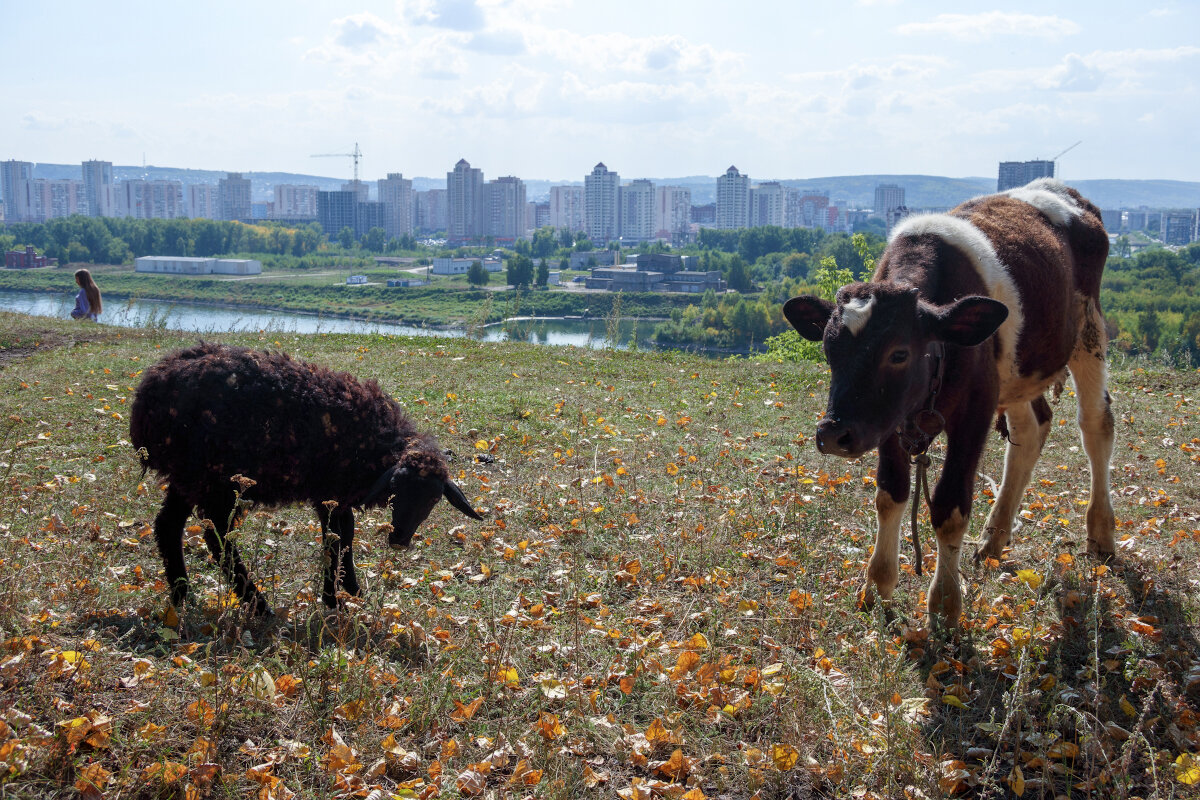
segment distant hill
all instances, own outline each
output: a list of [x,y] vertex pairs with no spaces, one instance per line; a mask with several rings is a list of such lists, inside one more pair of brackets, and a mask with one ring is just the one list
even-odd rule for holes
[[[916,209],[949,208],[971,197],[995,191],[996,178],[974,177],[957,178],[923,175],[885,175],[881,174],[798,179],[775,179],[786,185],[804,190],[827,192],[831,200],[859,208],[869,208],[873,205],[875,187],[888,182],[905,188],[907,206]],[[1200,182],[1165,180],[1097,180],[1066,181],[1101,208],[1200,208]],[[242,172],[251,181],[254,201],[272,200],[275,184],[311,184],[325,190],[337,190],[350,178],[279,172]],[[143,177],[154,180],[179,180],[185,184],[202,183],[215,184],[227,174],[223,171],[148,166],[114,166],[114,177],[119,180]],[[652,179],[656,185],[684,186],[691,190],[693,204],[715,203],[716,176],[686,176]],[[530,201],[545,201],[552,185],[580,185],[582,180],[563,180],[525,179],[527,196]],[[81,165],[35,164],[34,178],[81,178]],[[445,187],[445,178],[412,177],[414,190],[419,191]],[[754,182],[774,179],[751,176]],[[368,180],[374,190],[375,178]]]

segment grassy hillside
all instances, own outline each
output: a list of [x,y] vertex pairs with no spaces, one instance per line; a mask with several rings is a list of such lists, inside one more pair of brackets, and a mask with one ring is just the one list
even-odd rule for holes
[[[313,588],[319,572],[319,528],[306,508],[251,513],[238,535],[244,553],[281,617],[268,627],[246,621],[192,527],[186,548],[195,599],[174,618],[150,527],[162,495],[152,476],[143,477],[128,443],[128,405],[143,369],[189,336],[0,315],[0,768],[7,796],[168,797],[407,797],[727,797],[1192,796],[1200,719],[1196,565],[1200,547],[1200,448],[1194,400],[1200,376],[1119,364],[1111,387],[1119,434],[1114,466],[1120,559],[1100,566],[1082,556],[1087,477],[1068,394],[1054,411],[1059,422],[1026,498],[1025,523],[1003,563],[977,566],[964,558],[965,617],[958,635],[931,627],[922,615],[924,585],[903,545],[901,585],[889,608],[859,613],[855,600],[873,540],[873,457],[847,462],[818,455],[810,439],[828,381],[822,367],[443,340],[340,336],[236,337],[237,342],[288,351],[379,380],[452,452],[456,479],[487,519],[477,524],[440,505],[408,551],[387,550],[379,511],[360,514],[356,546],[365,595],[341,613],[325,616]],[[990,445],[970,536],[977,535],[1003,455],[998,439]],[[926,570],[934,565],[926,521]]]

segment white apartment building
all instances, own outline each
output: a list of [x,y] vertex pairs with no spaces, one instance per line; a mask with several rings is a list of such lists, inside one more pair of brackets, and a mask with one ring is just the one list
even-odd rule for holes
[[192,218],[219,219],[219,201],[218,186],[211,184],[189,184],[186,188],[186,205],[188,216]]
[[751,189],[750,205],[751,211],[749,223],[751,227],[762,226],[768,226],[787,227],[787,189],[778,182],[765,182]]
[[447,229],[448,239],[453,242],[463,242],[477,239],[484,235],[485,228],[483,195],[484,178],[480,169],[474,168],[464,159],[459,160],[452,171],[447,173]]
[[585,208],[585,222],[584,229],[591,241],[601,245],[619,237],[619,219],[618,198],[620,185],[618,173],[609,171],[602,162],[597,164],[591,173],[585,177],[584,186]]
[[220,220],[249,220],[252,216],[251,181],[245,178],[239,173],[227,173],[226,177],[219,180],[218,189]]
[[183,187],[180,181],[132,179],[120,182],[116,194],[115,215],[140,219],[167,219],[180,218],[186,215],[183,200]]
[[585,230],[585,215],[584,186],[552,186],[550,190],[549,209],[549,225],[557,229],[566,229],[574,233]]
[[317,194],[319,187],[312,185],[279,184],[274,187],[274,201],[273,216],[277,218],[300,219],[317,219]]
[[113,216],[114,186],[112,163],[108,161],[90,160],[82,162],[82,176],[88,212],[91,216],[104,217]]
[[690,231],[691,199],[690,189],[676,186],[662,186],[655,189],[655,218],[654,225],[656,237],[677,241],[685,236]]
[[504,269],[504,260],[492,257],[478,258],[446,257],[435,257],[432,261],[431,273],[442,275],[467,274],[472,264],[479,261],[484,269],[490,273],[497,273]]
[[378,199],[384,206],[384,228],[388,238],[396,238],[413,233],[414,211],[412,181],[403,177],[402,173],[388,173],[386,178],[377,180]]
[[741,174],[735,166],[730,166],[724,175],[717,177],[716,227],[727,229],[747,228],[750,224],[749,177]]
[[42,206],[44,210],[43,219],[49,219],[89,213],[89,209],[84,182],[70,179],[60,179],[36,182],[44,185]]
[[649,179],[638,179],[620,188],[620,236],[625,243],[639,243],[655,239],[654,210],[655,186]]
[[0,163],[0,199],[3,199],[5,206],[5,217],[8,222],[25,221],[29,216],[33,198],[32,176],[33,164],[29,162],[10,160]]
[[526,218],[526,188],[524,182],[513,176],[504,176],[484,184],[484,203],[485,221],[484,234],[500,240],[514,240],[525,235],[527,229]]

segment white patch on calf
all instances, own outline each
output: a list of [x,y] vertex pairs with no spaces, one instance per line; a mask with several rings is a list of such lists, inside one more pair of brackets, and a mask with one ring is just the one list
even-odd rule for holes
[[841,308],[841,318],[844,325],[853,335],[857,336],[867,324],[871,316],[876,299],[873,295],[868,298],[855,298]]
[[1023,328],[1023,307],[1014,282],[1006,266],[1000,261],[990,240],[981,230],[967,220],[944,214],[928,214],[907,217],[896,226],[889,237],[889,242],[903,236],[935,235],[966,255],[987,288],[988,296],[1004,304],[1009,309],[1009,315],[996,334],[1001,344],[997,367],[1003,395],[1003,386],[1018,377],[1016,358],[1017,342]]
[[1003,194],[1026,203],[1036,208],[1056,225],[1062,227],[1068,226],[1074,218],[1079,217],[1082,211],[1063,183],[1049,178],[1040,178],[1022,187],[1007,190]]

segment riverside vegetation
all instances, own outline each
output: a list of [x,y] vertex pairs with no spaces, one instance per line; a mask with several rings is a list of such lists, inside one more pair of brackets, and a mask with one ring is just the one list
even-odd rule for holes
[[[1110,388],[1119,432],[1113,466],[1119,559],[1100,565],[1082,555],[1087,479],[1069,400],[1055,406],[1055,428],[1025,498],[1022,527],[1002,560],[977,566],[964,558],[965,617],[959,634],[931,628],[907,546],[895,601],[868,614],[856,610],[856,594],[873,538],[873,458],[852,462],[820,456],[810,440],[829,376],[819,363],[712,360],[693,356],[374,336],[229,336],[230,342],[286,351],[378,381],[452,452],[453,477],[487,519],[464,526],[450,507],[439,505],[408,552],[387,549],[383,511],[361,514],[356,556],[366,591],[339,613],[326,614],[320,602],[319,528],[304,508],[252,511],[235,535],[244,557],[282,619],[267,627],[248,620],[212,561],[193,570],[193,602],[171,609],[151,529],[162,491],[140,468],[128,440],[128,403],[144,369],[181,342],[178,333],[0,315],[0,777],[5,795],[157,798],[442,797],[648,798],[1193,796],[1200,779],[1200,590],[1193,575],[1200,551],[1200,447],[1195,400],[1200,376],[1115,354]],[[972,529],[980,530],[1003,449],[988,449]],[[203,528],[186,531],[192,565],[204,562]]]
[[[348,230],[326,243],[316,225],[299,228],[206,220],[142,220],[72,217],[39,224],[10,224],[0,236],[0,246],[31,244],[65,263],[60,270],[0,271],[0,290],[68,291],[73,283],[67,262],[125,264],[137,255],[235,255],[262,259],[265,275],[249,279],[135,274],[126,266],[95,266],[106,297],[225,303],[420,325],[459,326],[496,322],[513,315],[610,317],[616,304],[624,317],[653,319],[653,338],[663,346],[744,352],[764,349],[776,357],[819,356],[819,350],[802,347],[781,316],[781,304],[791,296],[815,291],[834,277],[844,282],[868,276],[885,242],[877,230],[848,236],[812,230],[764,227],[741,230],[701,229],[698,242],[678,252],[697,256],[700,270],[721,270],[732,292],[699,297],[661,293],[626,293],[618,302],[613,294],[547,290],[548,264],[562,266],[571,251],[592,249],[584,235],[543,229],[515,245],[503,278],[511,287],[478,288],[465,276],[437,277],[431,287],[385,289],[396,269],[377,266],[372,255],[386,253],[424,261],[436,255],[482,255],[492,248],[441,248],[419,244],[408,237],[386,240],[379,228],[356,240]],[[1101,298],[1114,348],[1128,355],[1156,355],[1178,365],[1200,366],[1200,242],[1174,251],[1155,246],[1130,257],[1123,237],[1106,267]],[[365,274],[374,285],[347,287],[344,280],[350,273]],[[662,245],[642,245],[640,252],[663,250]]]

